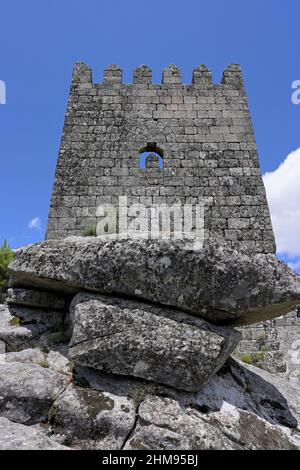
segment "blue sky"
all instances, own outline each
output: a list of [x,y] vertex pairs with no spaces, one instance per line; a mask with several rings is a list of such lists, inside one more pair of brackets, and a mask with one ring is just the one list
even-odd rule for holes
[[[230,63],[240,63],[243,69],[263,173],[274,171],[290,153],[300,147],[299,119],[300,107],[291,103],[291,83],[300,78],[298,39],[300,4],[298,0],[180,0],[121,0],[107,1],[49,0],[43,2],[37,0],[1,1],[0,12],[0,80],[5,81],[7,88],[7,105],[0,105],[0,150],[1,166],[0,205],[0,243],[6,237],[14,247],[43,239],[72,68],[74,61],[84,61],[93,68],[94,82],[101,81],[103,68],[110,63],[118,63],[124,70],[124,81],[130,83],[133,69],[143,62],[152,68],[154,81],[160,83],[162,68],[173,62],[181,68],[184,82],[190,83],[193,68],[203,62],[211,68],[215,82],[219,82],[224,68]],[[33,227],[29,228],[29,221],[36,218],[41,219]]]

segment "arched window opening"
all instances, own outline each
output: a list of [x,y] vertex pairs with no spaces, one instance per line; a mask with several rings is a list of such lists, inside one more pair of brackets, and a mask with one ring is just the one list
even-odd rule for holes
[[141,149],[140,153],[139,154],[139,165],[141,169],[153,168],[155,167],[161,169],[163,169],[164,165],[163,152],[159,147],[157,147],[156,143],[147,143],[147,145]]

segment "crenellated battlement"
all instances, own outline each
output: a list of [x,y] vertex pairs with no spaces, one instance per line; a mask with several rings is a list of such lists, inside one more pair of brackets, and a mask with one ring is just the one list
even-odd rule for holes
[[[228,86],[234,89],[239,89],[243,87],[243,80],[241,68],[238,64],[230,64],[224,71],[220,84],[214,85],[211,70],[205,65],[200,65],[193,70],[191,84],[183,84],[182,82],[180,69],[175,64],[171,64],[162,70],[162,76],[161,85],[183,86],[208,87]],[[84,63],[79,62],[74,65],[72,82],[98,85],[115,85],[119,84],[128,85],[158,85],[152,82],[152,70],[146,65],[141,65],[134,69],[132,84],[123,84],[123,71],[117,64],[111,64],[104,69],[102,83],[93,83],[92,76],[92,69]]]

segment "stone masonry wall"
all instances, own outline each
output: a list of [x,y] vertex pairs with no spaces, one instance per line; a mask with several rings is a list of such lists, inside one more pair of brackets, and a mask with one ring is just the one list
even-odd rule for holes
[[298,308],[285,316],[271,320],[265,321],[255,325],[246,326],[241,328],[242,338],[235,352],[236,355],[242,359],[248,361],[265,369],[272,373],[281,373],[285,374],[298,385],[300,384],[300,305]]
[[[172,64],[163,70],[162,84],[152,84],[151,71],[147,66],[140,66],[134,71],[133,84],[122,84],[122,70],[113,64],[105,70],[103,83],[93,84],[91,68],[82,63],[76,63],[74,70],[57,166],[46,235],[47,239],[63,238],[69,235],[81,235],[86,225],[96,222],[96,210],[99,205],[108,204],[118,205],[118,196],[128,195],[128,204],[141,203],[148,207],[158,204],[196,204],[204,199],[205,209],[205,237],[220,243],[226,242],[235,247],[245,246],[258,252],[275,252],[275,243],[269,213],[241,71],[239,65],[231,65],[225,70],[220,84],[214,86],[210,70],[201,65],[193,71],[192,84],[181,84],[180,70]],[[153,162],[144,169],[140,168],[140,153],[146,151],[155,152],[163,158],[163,168],[153,168]]]

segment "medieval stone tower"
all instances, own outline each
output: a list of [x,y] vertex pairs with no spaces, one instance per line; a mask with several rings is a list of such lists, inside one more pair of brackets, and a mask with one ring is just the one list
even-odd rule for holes
[[[132,84],[122,84],[122,70],[114,64],[105,70],[103,83],[93,84],[91,68],[82,63],[76,63],[74,70],[56,172],[48,223],[46,239],[61,238],[71,235],[80,235],[88,224],[95,223],[97,207],[102,204],[118,204],[118,196],[128,196],[128,204],[139,202],[149,207],[153,204],[195,204],[201,199],[205,205],[205,238],[237,247],[246,246],[256,252],[275,253],[275,244],[270,218],[241,71],[239,65],[231,65],[225,70],[220,84],[214,86],[211,73],[207,67],[202,65],[193,70],[192,84],[182,84],[179,69],[172,64],[163,70],[162,84],[152,84],[151,70],[143,64],[134,71]],[[145,152],[152,152],[143,169],[140,164],[140,156]]]

